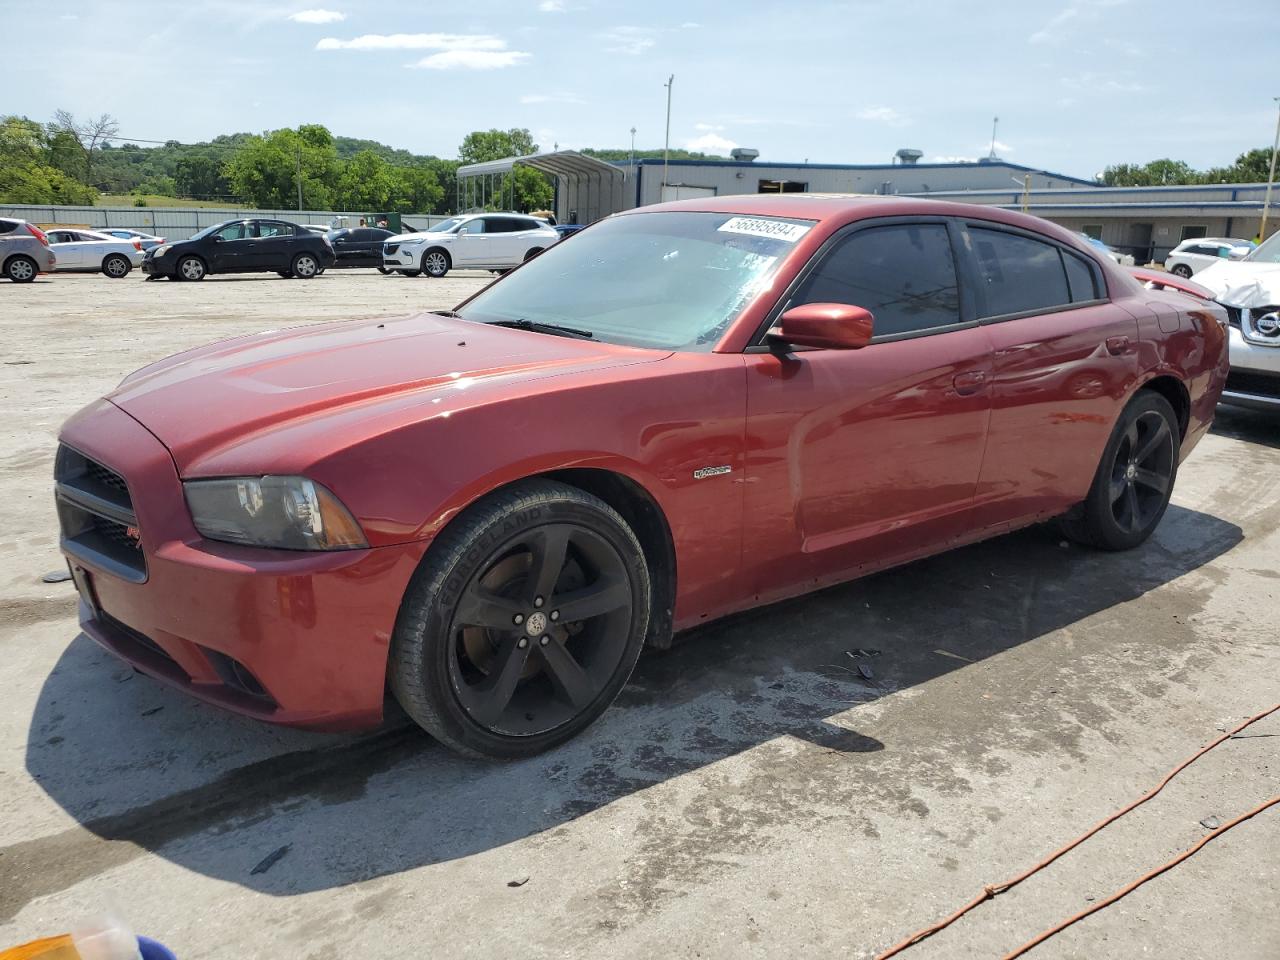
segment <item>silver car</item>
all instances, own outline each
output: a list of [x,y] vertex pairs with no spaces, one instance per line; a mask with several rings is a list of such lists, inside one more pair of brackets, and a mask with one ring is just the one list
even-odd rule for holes
[[56,264],[56,254],[50,249],[47,236],[37,227],[24,220],[0,217],[0,272],[12,282],[32,282],[39,273],[53,272]]

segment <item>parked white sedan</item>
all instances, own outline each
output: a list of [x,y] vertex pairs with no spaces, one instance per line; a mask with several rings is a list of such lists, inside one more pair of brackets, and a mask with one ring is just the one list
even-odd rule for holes
[[127,276],[132,269],[141,265],[144,254],[142,243],[138,240],[125,240],[92,231],[77,229],[52,229],[47,232],[50,247],[57,257],[55,271],[60,272],[100,272],[111,278],[118,279]]
[[388,238],[383,245],[383,270],[414,276],[442,277],[451,269],[481,269],[499,271],[514,268],[556,242],[560,235],[544,221],[526,215],[510,213],[487,213],[457,216],[435,225],[423,232],[401,234]]
[[1207,267],[1223,259],[1242,260],[1252,251],[1253,245],[1250,241],[1231,238],[1211,238],[1206,237],[1186,240],[1173,249],[1164,262],[1165,270],[1182,277],[1190,277]]

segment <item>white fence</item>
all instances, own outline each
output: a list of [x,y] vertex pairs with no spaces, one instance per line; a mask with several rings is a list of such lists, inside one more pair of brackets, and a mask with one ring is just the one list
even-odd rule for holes
[[[361,217],[369,216],[367,212],[268,210],[241,208],[179,208],[69,206],[57,205],[0,205],[0,216],[28,220],[40,226],[77,226],[93,229],[111,227],[131,229],[163,236],[169,239],[184,239],[204,228],[231,219],[255,217],[280,219],[301,224],[311,224],[357,226]],[[407,214],[402,216],[402,223],[419,230],[444,220],[446,216]]]

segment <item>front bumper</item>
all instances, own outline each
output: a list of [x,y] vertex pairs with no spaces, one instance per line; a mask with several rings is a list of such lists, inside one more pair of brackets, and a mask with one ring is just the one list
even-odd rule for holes
[[174,274],[176,270],[176,259],[169,255],[158,258],[149,255],[144,250],[144,255],[140,270],[149,275],[166,276]]
[[[1280,412],[1280,337],[1274,345],[1258,341],[1262,339],[1250,328],[1252,335],[1247,337],[1242,329],[1233,325],[1230,329],[1230,358],[1231,370],[1222,397],[1222,402],[1243,407]],[[1247,314],[1242,317],[1242,325],[1250,323],[1251,319]]]
[[360,729],[381,722],[389,644],[401,598],[426,546],[422,542],[363,550],[312,553],[248,548],[203,540],[191,524],[177,471],[165,447],[139,423],[107,401],[97,401],[64,425],[62,443],[124,478],[137,523],[130,534],[139,538],[141,557],[132,576],[64,532],[62,547],[80,591],[80,623],[84,633],[141,671],[205,701],[277,724],[328,730]]
[[390,270],[416,270],[421,269],[421,257],[427,246],[420,243],[409,245],[399,244],[395,253],[388,253],[384,245],[383,256],[383,268]]

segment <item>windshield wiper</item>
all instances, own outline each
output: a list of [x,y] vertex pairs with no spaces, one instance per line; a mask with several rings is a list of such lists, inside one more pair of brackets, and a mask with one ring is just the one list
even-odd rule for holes
[[594,339],[594,335],[591,331],[564,325],[532,321],[523,318],[516,320],[506,320],[486,321],[487,325],[492,325],[572,337],[583,339]]
[[450,318],[463,319],[461,315],[455,311],[450,309],[441,309],[439,310],[435,310],[429,311],[429,313]]

